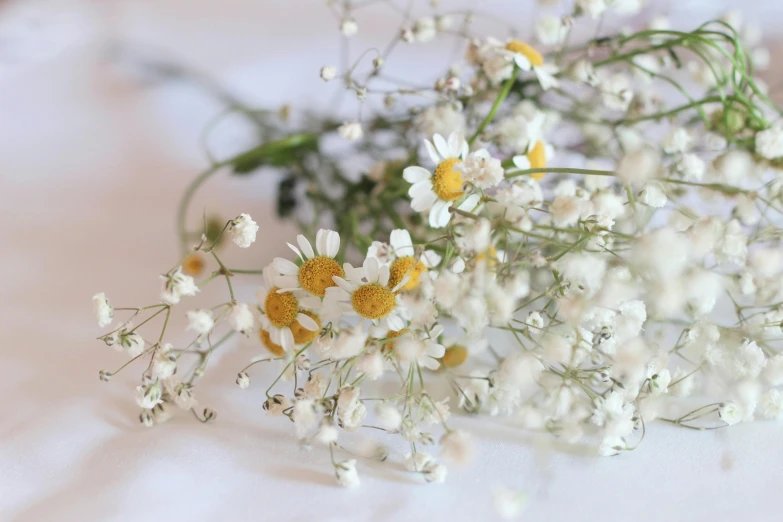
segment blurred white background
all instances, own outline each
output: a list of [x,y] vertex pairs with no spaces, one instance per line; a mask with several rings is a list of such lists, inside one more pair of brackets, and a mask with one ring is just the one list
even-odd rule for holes
[[[138,424],[132,390],[138,371],[120,375],[108,385],[97,380],[98,369],[118,367],[123,357],[99,343],[89,298],[104,290],[116,305],[133,305],[157,299],[158,275],[175,261],[174,211],[183,188],[206,163],[197,141],[203,128],[223,107],[203,90],[186,83],[154,81],[115,59],[118,45],[136,55],[176,63],[214,78],[250,106],[324,106],[335,90],[317,79],[320,66],[339,61],[338,23],[321,0],[7,0],[0,3],[0,275],[2,342],[0,365],[0,520],[26,521],[49,520],[282,520],[492,520],[492,489],[502,485],[529,494],[528,520],[727,520],[735,516],[753,520],[780,520],[777,497],[783,484],[783,427],[766,423],[705,434],[653,425],[644,444],[632,454],[597,460],[537,450],[515,430],[497,423],[485,428],[468,419],[463,424],[479,433],[479,459],[474,469],[453,471],[446,486],[424,486],[394,465],[362,467],[363,488],[350,492],[334,486],[326,453],[298,451],[287,422],[262,415],[262,389],[239,390],[234,384],[235,372],[260,349],[253,340],[243,341],[219,359],[199,390],[201,403],[218,410],[218,422],[204,427],[185,415],[151,431]],[[247,211],[262,224],[262,239],[251,252],[257,267],[281,253],[294,228],[273,220],[273,179],[227,179],[212,184],[199,204],[228,216]],[[679,29],[734,8],[774,38],[783,18],[783,3],[778,0],[650,0]],[[537,6],[533,0],[441,1],[443,7],[477,6],[528,33]],[[411,77],[441,63],[454,46],[447,41],[401,52],[399,66]],[[381,5],[366,10],[353,48],[362,49],[395,31]],[[212,146],[226,155],[251,144],[247,127],[238,121],[218,131]],[[248,298],[254,289],[250,280],[238,290]],[[398,461],[405,448],[392,448]]]

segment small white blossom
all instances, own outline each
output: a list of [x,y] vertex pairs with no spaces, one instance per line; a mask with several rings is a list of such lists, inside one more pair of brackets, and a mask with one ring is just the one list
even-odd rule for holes
[[777,389],[771,389],[762,396],[760,407],[765,418],[779,420],[783,420],[783,394]]
[[742,421],[744,414],[740,406],[733,402],[728,402],[721,405],[718,412],[721,419],[729,425],[733,425]]
[[162,282],[161,299],[166,303],[171,305],[178,304],[182,296],[193,296],[200,290],[191,276],[186,275],[182,273],[182,267],[180,266],[174,271],[164,276],[161,276]]
[[145,346],[145,342],[141,335],[135,332],[127,334],[119,334],[119,345],[126,349],[127,354],[131,357],[136,357],[142,354]]
[[236,384],[242,389],[245,389],[249,387],[250,383],[250,379],[248,373],[246,372],[239,372],[236,380]]
[[113,321],[113,308],[103,292],[93,295],[93,308],[100,328],[107,326]]
[[339,134],[346,140],[352,142],[360,140],[364,134],[361,124],[358,121],[344,122],[338,129]]
[[147,409],[152,409],[162,401],[162,390],[161,385],[157,382],[144,386],[137,386],[137,394],[136,401],[140,408]]
[[344,37],[350,38],[355,35],[358,31],[358,25],[354,19],[350,18],[345,18],[341,23],[340,27],[340,31]]
[[783,125],[775,125],[765,130],[758,132],[755,139],[755,149],[758,154],[767,159],[775,159],[783,156]]
[[393,432],[399,430],[402,422],[402,416],[399,410],[394,405],[386,403],[380,403],[376,409],[376,416],[379,427]]
[[338,482],[344,487],[349,488],[358,487],[360,484],[360,480],[356,468],[356,459],[350,459],[348,460],[342,461],[335,464],[335,472]]
[[578,7],[580,9],[589,16],[594,19],[598,18],[607,10],[608,6],[606,0],[576,0],[576,4]]
[[320,71],[320,75],[321,79],[327,82],[333,79],[336,75],[336,68],[333,66],[323,66]]
[[232,220],[228,228],[228,232],[233,242],[241,248],[248,248],[256,240],[256,236],[259,226],[248,214],[244,213]]
[[648,206],[655,208],[663,208],[667,202],[667,196],[661,183],[654,181],[646,183],[639,196],[639,201]]
[[250,307],[247,303],[237,303],[231,307],[231,309],[228,315],[228,321],[234,331],[247,335],[252,330],[255,323],[255,319]]
[[176,372],[177,361],[176,357],[170,353],[172,345],[168,343],[165,343],[156,350],[153,358],[152,373],[154,376],[160,379],[166,379],[172,376]]
[[188,325],[186,329],[194,332],[198,335],[202,335],[211,331],[214,326],[214,322],[213,315],[211,310],[205,310],[192,310],[187,312]]

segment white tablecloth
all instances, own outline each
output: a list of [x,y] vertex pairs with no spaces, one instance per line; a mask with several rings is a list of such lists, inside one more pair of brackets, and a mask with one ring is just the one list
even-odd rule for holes
[[[163,0],[107,3],[45,2],[59,16],[45,40],[20,31],[14,52],[38,45],[33,57],[3,55],[3,82],[0,86],[0,217],[2,224],[0,270],[2,342],[0,366],[0,521],[274,520],[493,520],[492,491],[499,486],[525,491],[530,497],[526,520],[684,521],[781,520],[779,495],[783,486],[783,426],[766,422],[703,433],[652,424],[639,450],[614,458],[589,458],[551,449],[498,422],[463,418],[457,423],[475,432],[479,452],[473,468],[452,469],[446,485],[423,485],[398,464],[360,464],[362,488],[347,491],[335,485],[326,450],[300,451],[287,420],[263,415],[263,385],[242,391],[233,383],[238,369],[260,350],[253,340],[238,342],[217,358],[198,389],[200,402],[218,411],[217,422],[204,426],[182,413],[165,425],[148,430],[138,423],[133,391],[139,371],[123,372],[109,384],[98,381],[98,369],[115,369],[125,358],[94,339],[99,334],[91,310],[91,294],[104,290],[118,307],[155,301],[159,282],[156,276],[175,262],[174,208],[184,186],[204,164],[196,145],[201,128],[220,106],[194,88],[183,85],[144,85],[105,58],[105,43],[118,36],[152,52],[222,75],[233,89],[252,102],[311,101],[325,98],[316,69],[336,56],[337,42],[327,34],[336,23],[315,24],[328,16],[320,0],[202,2]],[[218,184],[199,203],[228,217],[247,211],[262,224],[262,240],[234,263],[260,266],[280,254],[295,228],[275,221],[270,200],[273,180],[255,178]],[[216,137],[226,150],[242,145],[241,124]],[[249,279],[237,291],[249,299],[254,289]],[[400,461],[405,448],[392,444],[391,460]],[[758,12],[770,2],[746,3]],[[256,383],[271,373],[254,373]],[[670,9],[683,14],[685,2]],[[291,9],[299,1],[309,9]]]

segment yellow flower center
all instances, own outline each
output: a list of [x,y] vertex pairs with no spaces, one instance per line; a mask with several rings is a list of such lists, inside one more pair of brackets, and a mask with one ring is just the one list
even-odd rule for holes
[[459,345],[455,345],[447,348],[441,361],[442,365],[446,368],[455,368],[463,364],[467,358],[468,354],[467,349],[464,347]]
[[[409,332],[409,328],[405,328],[399,331],[389,331],[384,338],[389,339],[395,339]],[[383,344],[382,352],[385,354],[391,352],[395,347],[396,341],[388,341]]]
[[276,356],[280,357],[284,355],[285,351],[282,346],[277,344],[272,341],[269,333],[266,330],[262,329],[260,331],[260,338],[263,345],[267,348],[269,352]]
[[336,286],[331,276],[344,277],[344,272],[341,266],[335,260],[325,256],[318,256],[307,261],[299,268],[299,281],[303,288],[310,293],[319,297],[323,297],[327,288]]
[[427,269],[423,262],[410,256],[397,258],[391,265],[390,270],[389,287],[394,288],[403,280],[406,275],[410,278],[401,289],[407,290],[411,290],[415,288],[419,285],[419,281],[421,274],[427,272]]
[[[544,143],[539,140],[527,154],[528,159],[530,164],[530,168],[534,169],[541,168],[546,168],[547,164],[545,148]],[[545,173],[535,173],[530,176],[534,179],[539,179],[543,177]]]
[[299,309],[297,299],[291,292],[277,293],[275,287],[269,291],[265,301],[265,312],[267,317],[274,326],[281,328],[290,326],[295,322]]
[[363,317],[370,319],[377,319],[385,317],[392,311],[395,305],[395,296],[390,289],[379,284],[375,283],[365,285],[361,286],[353,292],[351,299],[354,310]]
[[295,344],[302,345],[312,341],[318,336],[321,326],[321,322],[318,316],[309,311],[303,310],[300,312],[312,318],[317,323],[318,327],[317,331],[312,331],[305,328],[297,321],[289,328],[291,329]]
[[543,56],[534,48],[528,44],[525,43],[518,40],[512,40],[506,45],[506,49],[512,52],[521,54],[526,57],[532,66],[539,67],[543,65],[544,61]]
[[454,167],[459,163],[459,159],[455,158],[451,158],[445,160],[438,165],[435,170],[432,181],[434,191],[439,198],[444,201],[453,201],[459,199],[463,194],[463,179],[461,173]]

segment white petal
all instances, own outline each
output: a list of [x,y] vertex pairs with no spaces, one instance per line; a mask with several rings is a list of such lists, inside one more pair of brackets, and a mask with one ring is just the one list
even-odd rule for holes
[[293,275],[298,274],[299,268],[296,264],[287,259],[279,257],[275,257],[272,263],[273,267],[282,275]]
[[448,201],[439,200],[435,202],[435,203],[430,210],[429,221],[431,228],[442,228],[437,225],[438,221],[437,219],[438,215],[443,208],[448,208],[450,204]]
[[[333,276],[332,278],[334,283],[340,288],[347,292],[351,292],[354,290],[354,286],[349,283],[344,279],[338,276]],[[327,293],[332,287],[326,289]]]
[[281,339],[279,344],[282,346],[285,351],[292,351],[295,345],[295,344],[292,332],[289,327],[285,327],[281,329]]
[[414,211],[418,212],[422,212],[431,208],[438,200],[437,196],[433,191],[429,191],[411,200],[411,207]]
[[436,370],[440,367],[440,363],[436,360],[430,357],[424,357],[417,361],[419,365],[432,371]]
[[388,326],[390,330],[397,331],[401,330],[405,328],[405,324],[403,320],[399,316],[392,314],[387,317],[386,320]]
[[519,53],[514,53],[514,60],[516,64],[521,70],[525,71],[529,71],[531,68],[531,64],[529,60],[523,55]]
[[310,309],[318,309],[321,307],[322,303],[321,299],[317,297],[311,296],[310,297],[306,297],[298,299],[298,303],[301,308]]
[[304,328],[311,331],[318,331],[319,329],[317,322],[307,315],[303,313],[299,313],[297,316],[297,320],[300,325]]
[[400,282],[394,287],[392,289],[393,293],[398,291],[407,284],[410,279],[410,275],[406,274]]
[[379,263],[377,258],[372,257],[364,259],[363,267],[364,273],[366,278],[368,282],[372,283],[378,281],[379,269]]
[[339,233],[335,231],[329,230],[326,236],[326,251],[325,255],[328,257],[333,258],[339,253],[341,239]]
[[454,262],[451,269],[453,273],[458,274],[463,273],[466,267],[464,259],[462,257],[458,257]]
[[404,229],[394,229],[390,235],[390,243],[396,255],[399,257],[414,256],[414,250],[412,246],[412,240],[408,231]]
[[428,140],[424,140],[425,148],[430,158],[436,165],[440,163],[441,159],[436,150],[433,144]]
[[462,150],[462,140],[460,135],[455,132],[451,132],[448,138],[448,143],[449,153],[450,157],[460,157]]
[[363,274],[362,270],[354,267],[349,263],[344,263],[343,268],[346,275],[347,280],[354,284],[360,284]]
[[388,283],[390,275],[390,269],[388,265],[382,265],[379,270],[378,283],[383,286],[386,286]]
[[439,324],[435,326],[430,330],[429,334],[431,338],[436,339],[443,333],[444,329],[445,328],[441,325]]
[[325,244],[325,238],[327,230],[325,229],[319,229],[316,234],[316,250],[319,255],[324,255],[325,249],[326,251]]
[[274,280],[275,286],[281,289],[288,289],[293,288],[295,289],[300,287],[298,277],[294,276],[278,276]]
[[411,166],[403,169],[403,178],[409,183],[414,184],[418,182],[426,179],[430,179],[433,175],[427,170],[422,167],[418,166]]
[[433,192],[432,189],[433,185],[429,179],[415,183],[411,186],[408,191],[409,196],[414,199],[421,195],[425,194],[429,192]]
[[307,258],[311,258],[315,257],[313,249],[310,243],[304,235],[300,234],[297,237],[297,242],[300,248],[304,254]]
[[445,159],[452,157],[450,153],[449,147],[447,141],[439,134],[435,134],[433,137],[433,141],[436,148],[441,157]]
[[464,202],[458,207],[460,210],[467,211],[472,211],[476,207],[480,200],[480,196],[475,194],[468,196]]
[[268,331],[271,340],[276,344],[280,344],[281,342],[281,332],[280,328],[270,325]]
[[511,158],[515,166],[520,169],[526,170],[531,168],[530,162],[526,155],[518,155]]
[[290,248],[295,252],[300,259],[304,259],[303,258],[302,254],[299,249],[290,243],[286,243],[288,246]]
[[468,156],[469,152],[469,145],[467,141],[463,139],[462,146],[462,151],[461,156],[462,158],[466,158]]
[[478,157],[485,159],[489,159],[491,156],[489,152],[486,148],[483,148],[473,152],[473,156]]
[[437,252],[431,250],[427,250],[422,254],[421,259],[424,265],[428,268],[432,268],[436,266],[441,262],[442,258]]

